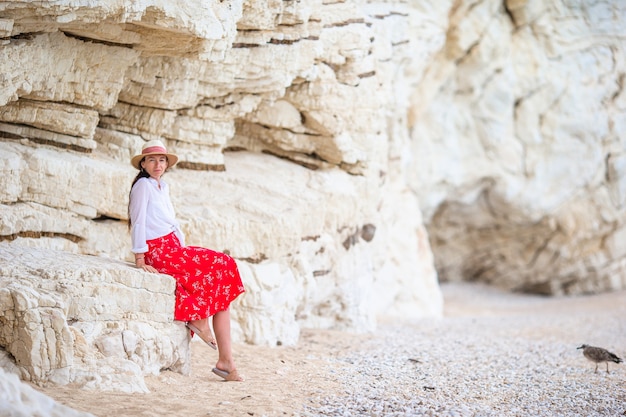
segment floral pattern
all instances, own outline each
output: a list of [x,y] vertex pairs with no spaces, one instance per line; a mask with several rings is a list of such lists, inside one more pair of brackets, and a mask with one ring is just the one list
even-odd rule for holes
[[147,241],[149,249],[145,256],[146,264],[151,265],[161,273],[171,275],[176,281],[176,299],[174,319],[183,321],[200,320],[211,316],[220,311],[226,310],[232,301],[245,291],[240,276],[237,265],[233,258],[228,255],[205,248],[194,246],[182,246],[173,232],[165,236]]

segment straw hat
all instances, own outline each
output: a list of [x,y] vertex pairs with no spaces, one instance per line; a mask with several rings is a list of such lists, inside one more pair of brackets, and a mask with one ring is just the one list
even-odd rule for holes
[[137,169],[140,169],[140,161],[147,156],[152,155],[166,155],[168,162],[168,168],[172,167],[176,164],[178,160],[178,156],[172,153],[168,153],[165,147],[161,141],[157,140],[153,140],[147,142],[143,145],[141,153],[136,155],[131,158],[131,165]]

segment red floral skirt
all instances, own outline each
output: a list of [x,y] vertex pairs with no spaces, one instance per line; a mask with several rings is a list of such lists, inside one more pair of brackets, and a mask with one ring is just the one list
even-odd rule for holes
[[193,246],[182,246],[173,232],[165,236],[147,241],[149,249],[145,256],[146,264],[151,265],[161,273],[172,276],[176,281],[176,300],[174,316],[174,320],[187,321],[205,319],[220,311],[226,310],[234,299],[245,291],[237,266],[233,258],[228,255],[205,248]]

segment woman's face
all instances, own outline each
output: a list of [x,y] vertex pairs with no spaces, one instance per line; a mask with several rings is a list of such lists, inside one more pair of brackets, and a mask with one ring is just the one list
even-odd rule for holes
[[141,165],[150,176],[151,177],[157,180],[159,180],[162,174],[164,173],[168,166],[168,158],[164,155],[150,155],[145,157],[141,163]]

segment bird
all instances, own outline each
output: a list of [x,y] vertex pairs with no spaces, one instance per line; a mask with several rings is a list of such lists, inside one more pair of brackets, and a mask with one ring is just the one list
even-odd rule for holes
[[596,364],[595,371],[593,372],[597,373],[598,364],[605,361],[607,369],[606,372],[609,373],[608,362],[614,362],[618,364],[623,360],[613,353],[603,348],[599,347],[592,346],[585,344],[583,344],[576,349],[583,349],[583,355],[589,360]]

